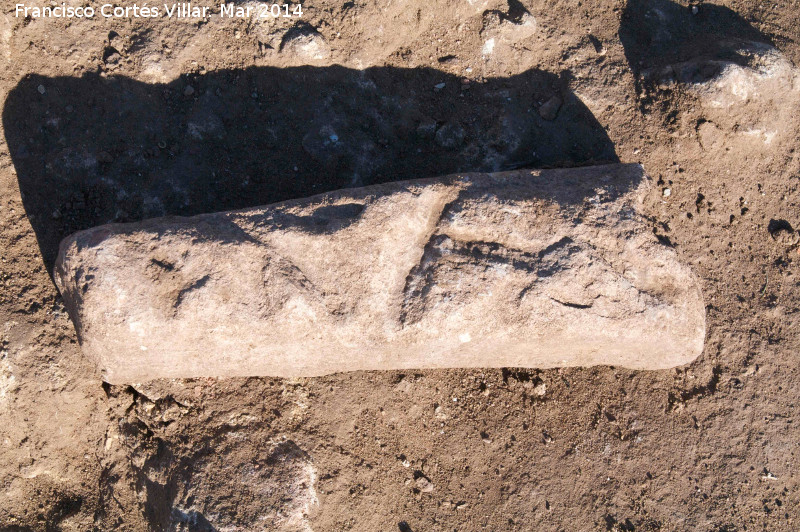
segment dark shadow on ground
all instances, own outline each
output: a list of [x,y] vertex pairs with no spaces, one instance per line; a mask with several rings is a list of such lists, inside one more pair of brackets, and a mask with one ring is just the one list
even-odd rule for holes
[[51,78],[30,74],[8,96],[3,113],[3,124],[27,213],[35,231],[48,270],[52,269],[60,240],[74,231],[110,222],[124,222],[164,215],[189,215],[261,205],[342,188],[467,171],[492,171],[525,167],[536,168],[618,162],[612,141],[587,108],[568,89],[568,79],[538,70],[466,84],[461,78],[432,69],[371,68],[363,71],[334,67],[254,68],[185,76],[167,84],[147,84],[123,77],[88,76]]
[[[688,61],[715,60],[744,64],[749,60],[739,52],[744,48],[751,48],[754,42],[772,46],[771,40],[736,13],[727,7],[706,3],[684,6],[668,0],[628,0],[621,19],[619,34],[627,60],[633,72],[638,75]],[[684,74],[697,79],[681,80],[693,82],[704,81],[716,75],[712,65],[696,71]]]

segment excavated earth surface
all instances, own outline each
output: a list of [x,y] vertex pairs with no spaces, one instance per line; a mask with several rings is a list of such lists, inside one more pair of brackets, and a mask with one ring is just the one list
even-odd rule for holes
[[[425,2],[314,2],[303,5],[302,19],[220,19],[218,4],[198,0],[211,9],[208,19],[29,19],[15,17],[12,1],[0,9],[0,327],[0,530],[434,531],[511,530],[796,530],[800,525],[800,432],[795,417],[800,392],[799,336],[800,116],[800,11],[795,0],[730,0],[692,5],[664,0],[485,0]],[[50,274],[62,237],[100,224],[246,208],[348,187],[461,172],[580,166],[617,162],[641,163],[652,181],[642,208],[651,229],[699,277],[706,304],[706,341],[700,358],[675,370],[635,371],[607,366],[548,370],[492,369],[359,372],[300,379],[254,378],[163,380],[141,385],[106,385],[81,348]]]

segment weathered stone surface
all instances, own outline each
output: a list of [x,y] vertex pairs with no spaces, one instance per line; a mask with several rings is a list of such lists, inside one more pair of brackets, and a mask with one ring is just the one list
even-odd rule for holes
[[467,367],[545,367],[608,364],[641,369],[661,369],[690,362],[702,352],[706,312],[697,280],[671,249],[659,243],[636,209],[649,186],[639,165],[610,165],[589,168],[461,175],[353,189],[241,211],[103,226],[74,234],[63,241],[54,274],[86,353],[98,363],[107,382],[138,382],[156,378],[265,375],[310,376],[350,370]]

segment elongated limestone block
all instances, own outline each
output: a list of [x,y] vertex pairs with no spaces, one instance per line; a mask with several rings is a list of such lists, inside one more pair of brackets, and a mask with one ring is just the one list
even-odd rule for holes
[[649,184],[639,165],[609,165],[588,168],[460,175],[351,189],[247,210],[102,226],[77,233],[63,240],[54,275],[85,351],[100,366],[104,379],[112,383],[142,382],[150,379],[208,376],[313,376],[343,371],[413,368],[586,366],[603,364],[658,370],[687,363],[699,355],[704,343],[705,309],[698,281],[671,249],[660,244],[637,211]]

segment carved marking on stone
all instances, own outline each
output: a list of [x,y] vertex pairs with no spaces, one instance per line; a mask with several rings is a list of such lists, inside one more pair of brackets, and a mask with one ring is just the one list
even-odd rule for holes
[[638,165],[612,165],[577,169],[454,176],[353,189],[243,211],[107,226],[78,233],[63,241],[54,276],[76,326],[84,351],[95,359],[109,382],[133,382],[162,377],[266,375],[309,376],[349,370],[376,369],[527,366],[542,367],[606,364],[655,369],[687,363],[701,353],[705,332],[705,309],[697,280],[671,249],[659,244],[638,208],[649,186]]

